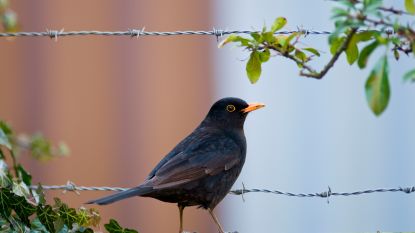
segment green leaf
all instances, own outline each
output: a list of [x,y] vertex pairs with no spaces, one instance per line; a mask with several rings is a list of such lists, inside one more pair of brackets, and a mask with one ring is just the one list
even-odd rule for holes
[[0,127],[0,146],[4,146],[9,150],[13,149],[11,148],[11,144],[6,134],[3,130],[4,129]]
[[370,74],[366,82],[365,88],[366,92],[366,98],[370,108],[376,116],[379,116],[386,108],[388,104],[390,96],[390,90],[388,76],[389,69],[388,68],[388,64],[387,57],[383,56],[379,60]]
[[360,33],[355,34],[353,39],[357,40],[356,41],[356,42],[367,41],[372,40],[374,36],[376,32],[377,33],[376,31],[371,31],[367,30],[369,31],[358,32]]
[[45,227],[40,221],[37,217],[33,219],[31,223],[31,233],[49,233]]
[[312,48],[304,48],[302,49],[312,53],[313,54],[317,56],[320,56],[320,54],[316,49]]
[[257,32],[253,32],[250,34],[253,39],[259,43],[263,42],[262,41],[262,36]]
[[67,204],[63,203],[62,203],[59,208],[58,211],[59,216],[63,221],[66,226],[70,229],[72,229],[73,223],[76,223],[77,221],[77,214],[75,209],[73,208],[69,208]]
[[259,57],[262,63],[263,62],[267,62],[269,60],[270,56],[270,51],[269,49],[265,49],[265,50],[259,53]]
[[307,57],[305,53],[298,49],[296,49],[295,52],[295,57],[296,57],[303,62],[305,62],[307,59]]
[[222,48],[225,45],[231,42],[240,42],[240,45],[243,46],[247,46],[249,45],[251,41],[250,40],[240,36],[232,34],[226,38],[221,42],[219,43],[218,48]]
[[415,1],[413,0],[405,0],[405,8],[407,12],[413,15],[415,14]]
[[349,43],[348,46],[345,51],[348,63],[351,65],[358,59],[359,53],[357,45],[357,40],[355,36],[354,36]]
[[264,41],[269,42],[267,43],[272,44],[274,43],[276,39],[273,33],[271,32],[264,32],[263,34],[262,32],[262,37]]
[[271,32],[274,33],[279,30],[285,26],[287,22],[286,18],[282,17],[277,17],[279,18],[276,18],[272,26],[271,27]]
[[39,205],[37,208],[37,215],[40,221],[45,227],[49,232],[55,232],[55,228],[54,223],[57,219],[58,217],[57,213],[55,213],[50,205],[43,206]]
[[415,82],[415,69],[414,69],[412,70],[411,70],[404,74],[406,75],[403,76],[403,80],[406,81]]
[[341,8],[336,7],[332,9],[332,14],[331,19],[335,19],[341,17],[347,16],[349,15],[349,11],[346,10],[342,8]]
[[81,226],[87,226],[89,225],[90,217],[90,216],[88,212],[85,208],[80,208],[77,215],[77,223]]
[[28,187],[25,183],[21,181],[22,182],[18,182],[20,183],[13,182],[12,191],[15,195],[20,196],[26,198],[30,198],[30,191]]
[[0,188],[0,216],[1,216],[5,219],[9,219],[9,216],[10,218],[12,208],[11,207],[12,198],[13,194],[11,193],[9,189],[4,188]]
[[400,57],[400,55],[397,49],[395,49],[393,50],[394,58],[398,61]]
[[411,45],[412,50],[414,57],[415,55],[415,41],[413,41]]
[[105,229],[110,233],[138,233],[138,231],[131,229],[126,228],[122,228],[116,220],[112,219],[111,218],[109,223],[104,225]]
[[43,205],[47,202],[46,201],[42,185],[39,183],[37,188],[34,193],[33,191],[32,193],[33,197],[34,197],[35,201],[38,205]]
[[17,171],[19,176],[19,180],[20,178],[26,185],[30,186],[31,184],[32,176],[25,170],[21,164],[18,164],[17,167]]
[[0,158],[0,188],[5,188],[9,187],[12,183],[12,182],[9,176],[7,165],[2,158],[1,160]]
[[246,67],[246,71],[249,79],[252,84],[256,83],[258,81],[261,74],[261,61],[259,57],[259,52],[255,50],[251,52],[250,57],[247,63]]
[[330,49],[331,54],[334,55],[337,51],[343,42],[345,38],[343,37],[339,37],[341,38],[336,38],[332,40],[331,44]]
[[379,46],[379,42],[377,41],[375,41],[363,48],[360,54],[358,61],[358,65],[360,69],[362,69],[366,67],[368,60],[369,57],[375,49]]
[[11,206],[20,219],[26,226],[30,227],[30,222],[29,217],[36,212],[36,207],[27,202],[27,201],[24,197],[18,196],[15,195],[11,204]]

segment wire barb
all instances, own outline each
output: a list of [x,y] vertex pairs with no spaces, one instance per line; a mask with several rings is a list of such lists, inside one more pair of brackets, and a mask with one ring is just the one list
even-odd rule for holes
[[59,35],[60,36],[64,31],[63,27],[60,31],[56,30],[52,30],[46,29],[46,32],[50,38],[55,40],[56,43]]

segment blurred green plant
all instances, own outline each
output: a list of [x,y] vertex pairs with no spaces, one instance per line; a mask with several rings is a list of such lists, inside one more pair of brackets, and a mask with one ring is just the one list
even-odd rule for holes
[[16,32],[20,29],[17,17],[17,15],[9,6],[9,1],[7,0],[0,0],[0,23],[2,26],[4,31],[7,32]]
[[[54,232],[64,233],[68,232],[81,233],[94,233],[93,228],[99,226],[101,218],[97,210],[92,208],[88,209],[81,207],[76,209],[69,206],[58,198],[54,198],[54,204],[48,204],[45,198],[45,194],[40,183],[35,191],[32,187],[32,176],[17,160],[18,151],[27,150],[35,159],[46,160],[69,153],[67,147],[63,144],[59,147],[52,146],[51,142],[38,134],[30,137],[26,136],[20,137],[16,136],[10,126],[3,121],[0,121],[0,232],[26,232],[39,233]],[[137,231],[121,227],[115,220],[111,220],[105,227],[109,233],[137,233]],[[6,157],[10,157],[12,166],[11,170],[6,162]]]
[[[332,9],[335,28],[334,32],[328,36],[328,41],[332,57],[319,72],[308,63],[315,57],[319,57],[321,53],[315,48],[302,48],[298,46],[301,37],[306,35],[306,31],[295,32],[288,35],[276,35],[276,33],[286,25],[287,21],[284,17],[277,18],[269,30],[264,26],[262,31],[251,33],[250,38],[231,34],[219,44],[219,48],[229,43],[235,43],[251,52],[246,65],[246,71],[250,82],[254,84],[259,80],[262,71],[261,65],[269,60],[271,53],[287,58],[296,63],[300,70],[300,76],[318,79],[322,79],[334,65],[337,61],[341,54],[345,53],[347,62],[351,65],[355,64],[361,69],[365,69],[369,58],[376,49],[383,48],[384,54],[373,68],[366,82],[365,88],[367,101],[370,108],[375,115],[381,115],[388,105],[390,97],[389,73],[387,53],[391,52],[397,61],[402,54],[415,57],[415,32],[410,23],[400,23],[400,15],[415,15],[415,0],[405,0],[405,11],[382,5],[384,0],[331,0],[339,4]],[[411,69],[404,75],[403,80],[415,82],[415,69]]]

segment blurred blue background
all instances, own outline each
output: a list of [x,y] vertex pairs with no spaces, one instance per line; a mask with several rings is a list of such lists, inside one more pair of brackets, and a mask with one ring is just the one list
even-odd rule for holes
[[[267,104],[266,108],[249,116],[246,125],[248,145],[248,156],[244,170],[234,187],[242,188],[242,181],[247,188],[263,188],[300,193],[314,193],[327,191],[329,185],[334,192],[347,192],[378,188],[408,187],[414,184],[415,125],[413,121],[415,117],[415,86],[402,83],[402,75],[414,65],[413,60],[405,57],[396,62],[389,53],[390,61],[392,95],[388,108],[382,116],[376,117],[370,111],[366,103],[364,85],[370,70],[359,70],[348,65],[344,55],[323,80],[307,79],[299,76],[297,66],[284,58],[275,57],[264,66],[260,81],[252,86],[245,77],[245,64],[249,55],[238,47],[230,47],[215,51],[215,93],[218,98],[227,95],[240,96],[251,101],[261,101]],[[220,209],[226,215],[226,230],[235,228],[240,232],[354,232],[397,231],[413,231],[415,227],[414,215],[415,196],[402,193],[375,194],[347,197],[331,197],[329,205],[323,198],[299,198],[256,193],[245,195],[245,202],[238,196],[228,196]],[[279,15],[288,19],[287,29],[294,30],[298,27],[317,30],[332,30],[333,26],[329,19],[333,3],[325,1],[216,1],[215,24],[223,28],[247,28],[247,24],[258,31],[264,23],[268,25]],[[317,59],[313,66],[321,68],[330,57],[326,36],[310,35],[302,43],[323,50],[322,59]],[[403,1],[385,1],[390,5],[403,8]],[[371,58],[369,68],[384,51],[378,51],[377,56]]]
[[[65,184],[68,179],[78,185],[131,187],[141,183],[151,169],[168,151],[197,126],[213,102],[222,97],[235,96],[251,102],[264,102],[267,107],[251,114],[245,123],[248,148],[246,164],[234,188],[263,188],[298,193],[318,193],[327,191],[329,185],[333,192],[348,192],[368,189],[405,187],[414,185],[415,139],[415,85],[401,82],[403,73],[413,67],[413,59],[402,56],[398,62],[390,58],[391,99],[387,110],[379,117],[375,117],[367,107],[364,91],[364,84],[370,71],[349,67],[343,55],[334,68],[321,81],[299,77],[297,65],[280,57],[274,57],[264,65],[261,78],[257,84],[250,85],[244,70],[249,53],[230,44],[218,50],[216,38],[207,36],[171,37],[64,37],[55,42],[46,38],[18,38],[0,41],[0,118],[9,121],[18,132],[32,133],[39,131],[56,143],[63,139],[71,149],[71,156],[42,163],[22,155],[21,159],[33,175],[35,183],[52,184]],[[333,30],[333,25],[330,20],[331,1],[234,0],[198,1],[187,0],[167,1],[60,1],[40,0],[32,1],[12,2],[11,7],[17,12],[23,31],[42,31],[46,29],[121,31],[131,28],[159,31],[228,29],[261,29],[264,24],[270,25],[278,15],[288,18],[287,30],[295,30],[299,27],[317,30]],[[242,233],[263,232],[348,232],[411,231],[415,230],[415,194],[392,193],[330,198],[328,203],[324,198],[299,198],[260,193],[244,194],[245,203],[240,196],[228,195],[216,210],[226,230]],[[176,206],[147,198],[132,198],[109,206],[98,206],[104,223],[110,218],[115,218],[124,226],[137,229],[141,232],[176,232],[178,228],[178,212]],[[185,230],[202,233],[217,231],[207,212],[193,208],[185,208]],[[327,48],[327,37],[323,35],[311,35],[300,41],[306,46],[311,46],[321,50],[323,56],[312,64],[320,69],[330,57]],[[73,206],[80,206],[88,200],[108,194],[101,192],[84,192],[80,195],[50,191],[47,197],[59,196]],[[404,1],[386,1],[386,5],[402,8]],[[384,51],[379,50],[369,61],[370,68]]]

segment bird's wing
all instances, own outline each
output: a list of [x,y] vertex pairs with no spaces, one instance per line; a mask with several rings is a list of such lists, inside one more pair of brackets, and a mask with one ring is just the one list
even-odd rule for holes
[[242,158],[241,154],[242,152],[240,146],[232,139],[224,135],[214,135],[206,136],[196,143],[197,145],[184,150],[177,154],[159,168],[155,173],[154,177],[149,180],[154,189],[170,187],[177,185],[182,184],[208,176],[212,176],[217,174],[222,171],[228,170],[240,163]]

